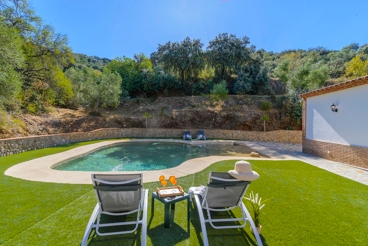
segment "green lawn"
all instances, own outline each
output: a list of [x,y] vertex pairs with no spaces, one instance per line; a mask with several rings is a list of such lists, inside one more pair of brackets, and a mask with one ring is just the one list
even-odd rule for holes
[[[262,239],[266,245],[368,245],[368,222],[366,218],[368,214],[368,186],[363,185],[298,161],[264,161],[256,160],[251,162],[252,168],[260,174],[260,179],[253,182],[248,190],[259,194],[265,199],[269,199],[266,204],[262,221]],[[0,186],[1,208],[0,245],[79,245],[91,213],[96,203],[95,195],[91,185],[75,185],[34,182],[10,177],[4,175],[5,170],[14,164],[45,155],[59,152],[93,142],[88,142],[59,147],[43,149],[0,158]],[[202,245],[200,225],[197,212],[193,204],[192,217],[189,232],[186,217],[186,202],[177,203],[171,229],[163,229],[163,205],[156,201],[155,206],[155,215],[151,218],[151,193],[160,183],[155,182],[143,185],[150,190],[148,209],[148,245]],[[209,245],[255,245],[255,240],[248,227],[243,230],[216,230],[208,226]],[[222,161],[214,164],[201,172],[178,179],[178,183],[187,191],[190,186],[205,185],[209,171],[226,171],[233,169],[235,161]],[[134,245],[140,242],[140,234],[100,237],[92,233],[90,245]]]

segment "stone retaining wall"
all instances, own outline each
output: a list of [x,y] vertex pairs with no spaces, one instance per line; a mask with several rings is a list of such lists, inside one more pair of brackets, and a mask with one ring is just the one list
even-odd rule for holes
[[[183,136],[184,129],[136,128],[105,128],[89,132],[83,132],[59,134],[43,136],[26,137],[5,139],[0,139],[0,156],[4,156],[23,152],[38,149],[69,144],[71,143],[102,139],[119,138],[177,138]],[[294,143],[301,144],[302,136],[302,131],[292,131],[280,130],[264,132],[248,131],[216,130],[205,130],[205,134],[207,138],[216,139],[230,139],[239,140],[260,141],[273,142]],[[191,133],[194,139],[198,130],[191,130]]]

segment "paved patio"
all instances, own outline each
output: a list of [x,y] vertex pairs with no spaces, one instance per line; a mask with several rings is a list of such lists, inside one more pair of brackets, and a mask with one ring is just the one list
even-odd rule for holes
[[[288,159],[299,160],[364,184],[368,186],[368,170],[352,166],[347,164],[335,162],[302,153],[301,145],[293,144],[247,141],[209,140],[208,143],[227,143],[231,144],[235,142],[239,144],[244,144],[260,154],[270,158],[253,158],[248,155],[240,156],[211,156],[193,159],[186,161],[177,167],[163,170],[147,171],[141,171],[144,175],[144,182],[149,182],[156,181],[160,175],[169,176],[174,175],[178,177],[182,177],[194,173],[199,172],[215,162],[225,160],[248,159]],[[88,153],[97,149],[105,146],[130,140],[117,140],[115,141],[108,141],[84,146],[60,153],[39,158],[15,165],[7,170],[4,174],[11,176],[28,180],[36,181],[60,183],[85,184],[91,184],[91,174],[95,172],[75,171],[63,171],[51,169],[53,165],[82,154]],[[168,142],[185,143],[181,140],[160,140],[154,139],[153,141],[163,141]],[[203,144],[203,142],[192,141],[191,144]],[[139,141],[151,141],[153,140],[136,140]],[[115,172],[105,172],[109,174]]]
[[328,160],[318,157],[306,154],[302,152],[302,148],[301,144],[290,144],[270,142],[263,142],[245,141],[246,145],[252,149],[260,153],[273,159],[296,159],[308,163],[312,165],[336,174],[358,182],[363,184],[368,185],[368,170],[363,168],[358,167],[343,163]]

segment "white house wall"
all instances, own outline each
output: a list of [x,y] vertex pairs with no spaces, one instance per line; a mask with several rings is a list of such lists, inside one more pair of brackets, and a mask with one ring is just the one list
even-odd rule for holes
[[[306,118],[306,137],[307,139],[355,146],[368,147],[368,84],[355,87],[308,98],[307,97]],[[333,103],[337,106],[339,112],[332,112],[331,107]]]

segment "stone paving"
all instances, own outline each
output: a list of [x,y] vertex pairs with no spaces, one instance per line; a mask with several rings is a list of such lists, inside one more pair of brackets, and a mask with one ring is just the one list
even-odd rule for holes
[[298,159],[309,164],[339,175],[358,182],[363,184],[368,185],[368,170],[363,168],[357,167],[347,164],[328,160],[303,153],[301,144],[291,144],[271,142],[267,142],[245,141],[247,146],[265,156],[271,157],[273,159]]

